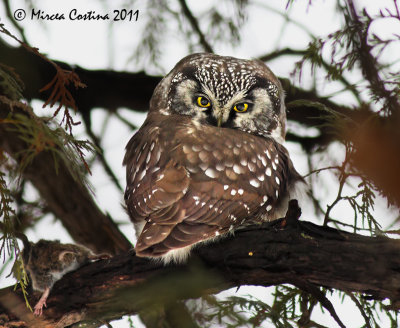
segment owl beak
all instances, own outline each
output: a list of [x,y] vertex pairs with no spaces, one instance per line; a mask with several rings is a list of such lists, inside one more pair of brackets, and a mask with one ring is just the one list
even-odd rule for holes
[[221,127],[223,118],[223,115],[222,114],[218,116],[217,122],[217,126],[220,127]]

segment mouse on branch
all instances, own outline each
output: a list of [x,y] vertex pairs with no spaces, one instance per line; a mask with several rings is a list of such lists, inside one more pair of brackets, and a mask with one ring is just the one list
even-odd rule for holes
[[22,258],[24,266],[29,275],[32,282],[32,289],[42,292],[41,298],[34,307],[34,314],[38,316],[42,315],[43,307],[47,307],[46,302],[51,289],[57,280],[59,280],[67,273],[75,270],[87,263],[98,260],[110,258],[110,255],[106,254],[95,255],[87,248],[81,245],[69,244],[63,244],[58,241],[40,240],[36,243],[30,242],[24,234],[15,232],[15,236],[23,241],[24,247],[22,254]]

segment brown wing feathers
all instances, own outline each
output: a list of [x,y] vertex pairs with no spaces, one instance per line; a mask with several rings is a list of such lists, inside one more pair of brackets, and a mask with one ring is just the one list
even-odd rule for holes
[[[290,160],[284,148],[271,139],[253,137],[240,131],[229,129],[222,131],[211,127],[212,131],[206,131],[209,127],[198,128],[187,121],[167,123],[162,129],[142,127],[140,135],[135,135],[127,146],[128,150],[124,162],[127,166],[127,179],[129,183],[125,195],[132,220],[138,222],[144,219],[146,223],[136,245],[137,254],[147,256],[157,256],[177,248],[184,247],[226,232],[230,229],[247,221],[254,222],[260,219],[261,214],[270,212],[271,216],[280,194],[286,187],[281,183],[290,172],[283,171],[284,164]],[[173,130],[167,129],[168,124]]]

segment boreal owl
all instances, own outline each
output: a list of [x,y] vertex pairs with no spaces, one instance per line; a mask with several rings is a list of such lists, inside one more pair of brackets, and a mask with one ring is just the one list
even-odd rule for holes
[[149,113],[144,123],[127,145],[125,159],[127,184],[125,198],[128,211],[137,231],[136,255],[146,257],[161,258],[165,262],[172,260],[179,262],[185,259],[194,245],[225,235],[241,226],[273,220],[283,216],[287,208],[288,201],[297,184],[303,180],[294,167],[284,146],[286,118],[283,89],[278,79],[263,62],[256,60],[247,60],[202,53],[190,55],[182,59],[157,86],[151,99]]

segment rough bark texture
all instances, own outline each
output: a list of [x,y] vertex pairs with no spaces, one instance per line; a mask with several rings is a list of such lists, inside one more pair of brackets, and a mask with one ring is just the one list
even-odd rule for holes
[[[55,284],[48,300],[48,307],[41,318],[34,318],[24,306],[24,301],[21,295],[13,291],[11,287],[0,290],[0,312],[5,313],[10,320],[24,320],[29,327],[61,327],[79,322],[88,322],[95,326],[102,320],[114,319],[128,313],[137,313],[154,304],[167,304],[177,299],[195,298],[208,293],[215,293],[234,286],[248,285],[269,286],[284,283],[288,283],[298,286],[322,286],[347,291],[361,292],[375,299],[389,298],[394,303],[400,299],[400,241],[381,236],[377,237],[366,237],[316,225],[309,222],[292,220],[289,218],[257,226],[253,226],[237,231],[234,235],[195,249],[188,265],[164,267],[156,262],[137,257],[132,253],[120,254],[109,260],[99,261],[85,266],[67,275]],[[38,299],[31,298],[31,304]]]

